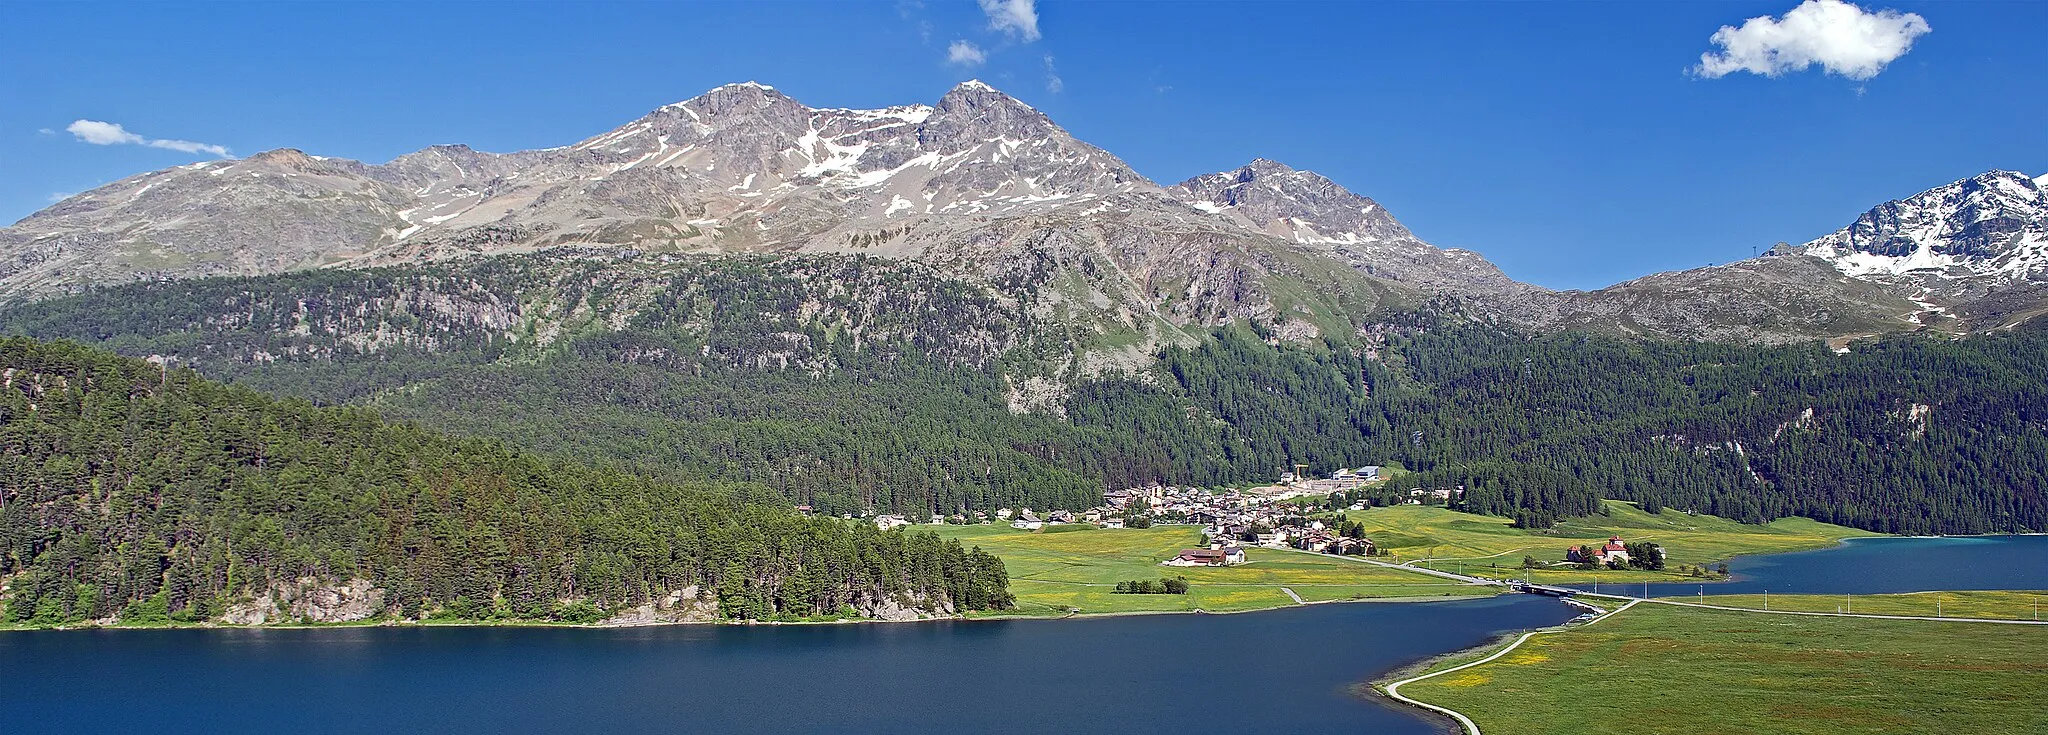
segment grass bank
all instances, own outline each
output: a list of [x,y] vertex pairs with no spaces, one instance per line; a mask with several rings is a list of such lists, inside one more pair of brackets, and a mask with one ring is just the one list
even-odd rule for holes
[[[1297,605],[1284,589],[1291,590],[1306,602],[1373,599],[1420,598],[1493,594],[1496,590],[1460,584],[1424,574],[1395,570],[1338,557],[1269,549],[1249,549],[1247,564],[1218,568],[1161,567],[1158,563],[1202,542],[1199,530],[1189,526],[1161,526],[1148,529],[1099,529],[1080,526],[1049,527],[1045,532],[1029,532],[991,524],[970,526],[921,527],[981,548],[1004,559],[1019,606],[1012,614],[1060,615],[1077,608],[1083,614],[1253,610]],[[1187,595],[1134,595],[1113,593],[1117,581],[1155,579],[1183,575],[1191,584]]]
[[2048,670],[2038,665],[2048,654],[2048,627],[1776,615],[1639,604],[1595,626],[1538,636],[1495,662],[1402,687],[1403,695],[1459,710],[1476,721],[1487,735],[1545,735],[1562,732],[1683,733],[1690,735],[1773,733],[1804,734],[1962,732],[1996,735],[2048,732]]

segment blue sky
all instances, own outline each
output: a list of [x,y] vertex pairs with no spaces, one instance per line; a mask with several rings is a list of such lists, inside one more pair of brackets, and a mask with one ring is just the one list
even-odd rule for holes
[[[244,155],[281,146],[375,162],[432,144],[460,142],[495,152],[568,144],[728,81],[761,80],[812,106],[873,107],[935,100],[956,82],[979,77],[1043,110],[1077,136],[1111,151],[1162,184],[1267,157],[1321,173],[1380,202],[1429,242],[1479,251],[1517,278],[1557,288],[1591,288],[1653,272],[1749,257],[1752,248],[1824,235],[1875,204],[1992,168],[2048,173],[2048,2],[1864,3],[1920,16],[1909,50],[1874,72],[1869,57],[1822,47],[1815,66],[1770,77],[1739,70],[1714,78],[1699,73],[1717,28],[1793,11],[1798,2],[1435,3],[1112,2],[993,0],[925,3],[568,3],[7,4],[0,12],[0,221],[13,221],[49,204],[53,195],[80,191],[133,174],[210,157],[198,144]],[[66,131],[78,119],[120,124],[123,134],[93,130],[98,146]],[[1732,40],[1775,43],[1774,26]],[[982,56],[949,53],[962,40]]]

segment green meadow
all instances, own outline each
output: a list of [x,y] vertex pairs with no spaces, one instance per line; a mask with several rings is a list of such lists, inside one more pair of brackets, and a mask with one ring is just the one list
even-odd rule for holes
[[[1365,524],[1367,535],[1400,562],[1428,559],[1425,566],[1483,576],[1526,578],[1541,583],[1684,581],[1692,578],[1677,571],[1679,566],[1709,566],[1736,556],[1805,550],[1833,546],[1843,539],[1876,534],[1801,518],[1786,518],[1763,525],[1749,525],[1712,516],[1690,515],[1669,508],[1652,515],[1627,502],[1606,501],[1607,515],[1570,519],[1549,530],[1511,529],[1511,519],[1456,512],[1439,507],[1397,506],[1348,512],[1346,517]],[[1659,542],[1667,552],[1667,569],[1662,572],[1627,570],[1582,571],[1564,566],[1535,570],[1520,569],[1525,555],[1545,563],[1561,561],[1570,545],[1602,542],[1616,534],[1631,542]]]
[[[920,526],[1003,558],[1018,602],[1017,614],[1060,615],[1078,609],[1081,614],[1202,611],[1221,612],[1263,609],[1297,604],[1282,588],[1290,589],[1307,602],[1364,599],[1434,597],[1496,594],[1495,589],[1465,585],[1418,573],[1390,569],[1350,559],[1310,553],[1267,549],[1248,549],[1246,564],[1229,567],[1164,567],[1158,563],[1201,544],[1200,530],[1191,526],[1160,526],[1148,529],[1100,529],[1081,525],[1055,526],[1034,533],[992,524],[968,526]],[[1146,595],[1114,594],[1117,581],[1155,579],[1183,576],[1191,583],[1188,595]]]
[[1487,735],[1547,735],[1584,732],[1689,735],[1939,733],[2018,735],[2048,731],[2048,627],[1962,622],[1934,622],[1784,615],[1640,604],[1593,625],[1535,637],[1495,662],[1402,687],[1403,695],[1455,709],[1474,719]]

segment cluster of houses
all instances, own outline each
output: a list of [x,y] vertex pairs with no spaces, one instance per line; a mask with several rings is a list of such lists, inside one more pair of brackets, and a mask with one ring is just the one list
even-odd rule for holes
[[1072,512],[1064,510],[1053,511],[1041,517],[1028,508],[1023,508],[1016,511],[1005,509],[996,511],[997,518],[1009,521],[1012,528],[1027,530],[1037,530],[1049,525],[1065,525],[1079,522],[1096,523],[1100,521],[1101,517],[1092,513],[1078,516]]
[[1340,468],[1326,478],[1314,478],[1309,476],[1306,465],[1296,465],[1293,471],[1281,473],[1279,483],[1275,487],[1298,491],[1302,494],[1315,495],[1327,495],[1334,492],[1348,492],[1382,480],[1382,468],[1378,466],[1368,466],[1357,468]]
[[[1079,512],[1060,510],[1041,514],[1027,508],[952,516],[931,515],[930,524],[1004,522],[1019,530],[1038,530],[1048,526],[1081,523],[1121,529],[1135,508],[1139,514],[1166,522],[1183,522],[1201,526],[1208,548],[1186,549],[1162,564],[1170,566],[1228,566],[1245,562],[1244,545],[1305,550],[1341,555],[1372,554],[1374,546],[1370,539],[1345,536],[1320,521],[1305,519],[1300,508],[1285,501],[1355,490],[1384,479],[1379,466],[1340,469],[1325,478],[1310,477],[1304,464],[1282,473],[1277,484],[1245,489],[1213,489],[1155,484],[1109,491],[1102,506]],[[920,522],[904,515],[886,514],[873,517],[874,526],[884,531]],[[1354,504],[1352,510],[1363,510],[1364,503]]]
[[[1080,523],[1099,523],[1106,526],[1122,527],[1121,519],[1105,519],[1095,511],[1089,511],[1085,515],[1063,510],[1054,511],[1041,515],[1028,508],[1014,509],[999,509],[992,514],[979,512],[949,516],[938,514],[931,515],[928,523],[932,525],[978,523],[994,520],[1008,523],[1011,527],[1024,530],[1038,530],[1046,526]],[[878,529],[886,531],[906,526],[915,525],[919,522],[906,516],[893,514],[882,514],[873,517],[872,522]],[[808,506],[798,508],[807,512]]]
[[1105,497],[1105,505],[1088,513],[1118,520],[1136,504],[1144,513],[1200,525],[1209,547],[1205,549],[1187,549],[1163,564],[1174,566],[1224,566],[1243,562],[1242,544],[1271,548],[1289,548],[1344,555],[1371,554],[1374,547],[1369,539],[1344,536],[1320,521],[1305,518],[1300,508],[1286,502],[1291,499],[1353,490],[1380,479],[1379,467],[1340,470],[1328,478],[1308,478],[1303,468],[1282,475],[1279,484],[1245,490],[1152,485],[1109,492]]
[[1566,561],[1580,563],[1595,561],[1605,564],[1626,563],[1630,557],[1625,544],[1621,537],[1613,536],[1603,545],[1579,545],[1571,547],[1567,550]]

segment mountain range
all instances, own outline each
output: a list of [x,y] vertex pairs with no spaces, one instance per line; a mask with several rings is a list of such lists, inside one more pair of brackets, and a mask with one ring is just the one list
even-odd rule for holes
[[1488,319],[1535,329],[1586,328],[1645,336],[1771,343],[1926,329],[1955,333],[2010,327],[2048,306],[2048,180],[1997,170],[1881,205],[1834,233],[1737,263],[1654,275],[1594,291],[1554,291],[1515,281],[1475,252],[1435,247],[1414,235],[1381,205],[1315,173],[1266,160],[1162,187],[1114,155],[1073,137],[1034,108],[978,81],[954,87],[935,104],[866,110],[810,108],[760,83],[729,84],[569,146],[499,154],[444,144],[373,165],[285,149],[141,174],[73,196],[0,231],[0,299],[22,301],[123,282],[416,263],[540,251],[752,255],[858,253],[927,266],[947,276],[983,284],[1037,283],[1028,310],[1096,332],[1129,336],[1107,364],[1129,362],[1162,344],[1186,341],[1182,329],[1245,320],[1269,325],[1282,339],[1308,340],[1336,329],[1362,329],[1370,313],[1440,298]]

